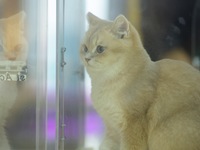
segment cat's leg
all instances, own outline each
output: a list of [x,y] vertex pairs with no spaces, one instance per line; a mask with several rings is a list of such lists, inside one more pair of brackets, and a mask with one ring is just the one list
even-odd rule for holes
[[115,132],[111,130],[107,130],[104,138],[103,141],[100,146],[99,150],[119,150],[120,145],[119,138],[119,137]]
[[120,150],[148,150],[147,137],[147,130],[145,122],[142,118],[140,119],[131,119],[135,121],[134,122],[130,121],[129,122],[126,127],[122,132],[121,130],[121,137]]
[[148,150],[148,146],[144,140],[133,138],[124,138],[122,141],[121,139],[120,150]]
[[199,109],[198,111],[194,109],[194,110],[190,112],[187,110],[186,112],[177,114],[173,116],[164,122],[162,123],[153,130],[149,136],[149,149],[152,150],[200,150],[200,122]]

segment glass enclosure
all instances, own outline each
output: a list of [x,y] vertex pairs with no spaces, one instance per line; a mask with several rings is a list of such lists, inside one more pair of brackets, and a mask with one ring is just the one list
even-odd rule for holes
[[79,54],[79,46],[84,34],[88,27],[85,14],[89,11],[101,18],[112,20],[120,14],[124,14],[136,28],[139,32],[145,48],[153,61],[165,58],[178,59],[188,63],[199,69],[200,67],[200,28],[200,1],[196,0],[189,1],[153,0],[151,1],[145,0],[46,0],[0,0],[0,121],[0,150],[97,150],[101,142],[104,130],[104,126],[101,119],[93,108],[90,96],[91,91],[90,79],[80,61]]

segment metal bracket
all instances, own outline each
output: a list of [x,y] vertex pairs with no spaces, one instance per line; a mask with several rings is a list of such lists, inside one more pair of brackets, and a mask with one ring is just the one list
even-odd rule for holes
[[63,71],[64,69],[65,64],[66,65],[65,59],[65,55],[66,49],[67,48],[63,47],[61,49],[61,67]]

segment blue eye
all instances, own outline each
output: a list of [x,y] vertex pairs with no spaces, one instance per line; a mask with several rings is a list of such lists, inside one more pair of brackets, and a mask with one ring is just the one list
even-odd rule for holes
[[96,49],[97,52],[100,53],[104,52],[105,49],[106,48],[100,45],[98,45]]

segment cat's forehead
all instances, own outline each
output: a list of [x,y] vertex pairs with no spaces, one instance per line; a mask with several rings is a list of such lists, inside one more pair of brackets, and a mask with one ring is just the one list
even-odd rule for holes
[[90,45],[90,47],[94,46],[98,43],[101,38],[103,31],[99,30],[92,30],[94,31],[88,30],[86,33],[84,41],[85,45],[87,45],[89,47]]
[[111,28],[111,24],[103,24],[105,25],[97,26],[93,27],[93,26],[88,28],[88,29],[85,35],[85,43],[89,44],[93,44],[98,41],[101,40],[102,40],[102,39],[105,35],[106,32],[110,32],[109,31]]

